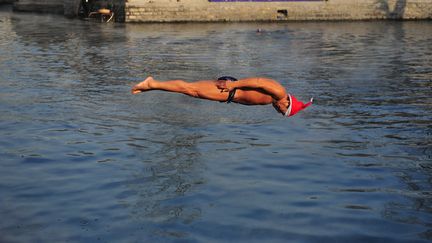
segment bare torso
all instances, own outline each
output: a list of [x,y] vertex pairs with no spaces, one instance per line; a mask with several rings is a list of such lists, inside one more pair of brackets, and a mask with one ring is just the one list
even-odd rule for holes
[[[216,87],[217,80],[203,80],[202,81],[192,82],[187,84],[195,91],[192,95],[198,98],[207,99],[224,102],[227,101],[229,94],[228,92],[223,92]],[[273,100],[271,96],[261,91],[256,89],[244,88],[236,88],[235,95],[232,102],[239,103],[245,105],[264,105],[271,104]]]
[[237,89],[234,97],[233,102],[234,102],[246,105],[265,105],[270,104],[273,102],[273,98],[271,96],[255,90],[251,90]]

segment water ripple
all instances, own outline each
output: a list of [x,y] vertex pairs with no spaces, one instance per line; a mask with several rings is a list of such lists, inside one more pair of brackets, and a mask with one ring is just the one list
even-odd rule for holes
[[[0,242],[89,242],[108,241],[143,242],[271,241],[326,242],[338,241],[377,242],[425,242],[431,239],[431,133],[431,41],[430,22],[353,22],[188,24],[104,25],[46,15],[14,13],[1,5],[0,10],[0,150],[1,163],[0,184]],[[190,81],[224,75],[274,77],[303,101],[314,95],[316,103],[292,119],[284,119],[267,106],[253,107],[204,101],[176,94],[155,91],[135,96],[129,94],[130,85],[150,74],[161,79],[181,78]],[[256,34],[257,27],[265,31]]]

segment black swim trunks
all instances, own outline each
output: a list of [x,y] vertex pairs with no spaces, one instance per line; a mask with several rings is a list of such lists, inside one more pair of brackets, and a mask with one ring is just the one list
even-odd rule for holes
[[[230,91],[229,94],[228,99],[227,97],[226,103],[231,103],[233,101],[236,91],[236,89],[234,89]],[[223,80],[227,81],[227,80],[235,82],[236,80],[237,82],[237,79],[233,77],[229,76],[224,76],[220,77],[216,80]]]

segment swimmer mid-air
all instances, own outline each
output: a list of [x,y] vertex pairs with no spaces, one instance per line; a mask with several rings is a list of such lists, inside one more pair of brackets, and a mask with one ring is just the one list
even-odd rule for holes
[[242,79],[238,80],[229,76],[224,76],[214,80],[204,80],[193,82],[186,82],[182,80],[178,80],[158,81],[150,77],[132,87],[131,93],[134,94],[154,90],[160,90],[170,92],[181,93],[192,97],[210,100],[230,103],[231,102],[247,105],[265,105],[272,104],[276,111],[288,117],[293,115],[312,104],[313,99],[305,104],[298,100],[291,94],[287,93],[284,87],[276,81],[268,78],[255,77]]

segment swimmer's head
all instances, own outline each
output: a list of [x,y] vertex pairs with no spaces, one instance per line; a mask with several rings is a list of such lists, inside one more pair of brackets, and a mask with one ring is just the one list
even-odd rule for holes
[[297,100],[296,97],[290,94],[288,94],[287,97],[287,99],[289,102],[287,109],[287,110],[284,114],[284,116],[289,117],[293,116],[300,111],[311,105],[313,102],[313,98],[311,98],[309,102],[305,104],[302,102]]

